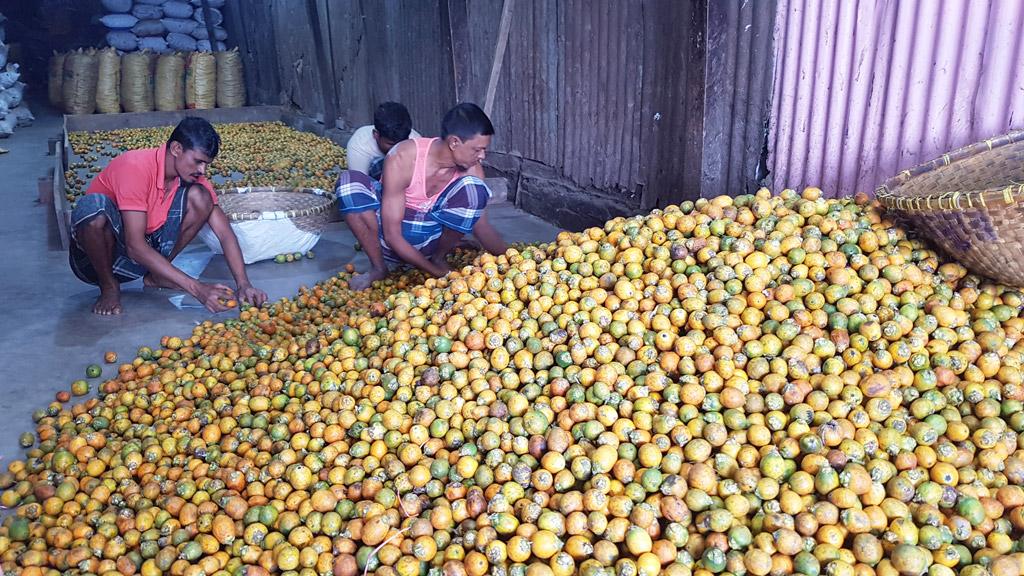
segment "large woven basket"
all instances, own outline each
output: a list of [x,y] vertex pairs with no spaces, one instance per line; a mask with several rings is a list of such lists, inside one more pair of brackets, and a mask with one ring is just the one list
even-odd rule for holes
[[876,195],[883,205],[911,224],[921,236],[933,242],[971,271],[1006,284],[1024,287],[1024,160],[1024,131],[1017,131],[958,149],[929,162],[903,172],[891,179],[876,190]]
[[289,219],[298,229],[318,234],[330,219],[336,207],[336,197],[324,190],[308,188],[247,187],[218,190],[218,201],[222,209],[232,222]]

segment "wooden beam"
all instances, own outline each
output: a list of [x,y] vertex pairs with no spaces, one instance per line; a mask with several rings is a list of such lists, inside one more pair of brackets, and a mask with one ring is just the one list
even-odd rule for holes
[[318,2],[314,0],[307,0],[306,4],[310,23],[312,30],[318,68],[319,85],[323,107],[324,124],[327,129],[336,129],[338,113],[335,104],[335,87],[333,71],[333,66],[329,60],[328,49],[324,41],[319,12],[317,6]]
[[494,58],[492,62],[491,71],[486,93],[484,111],[489,116],[491,115],[495,94],[506,49],[510,32],[512,17],[514,12],[515,0],[504,0],[503,9],[500,23],[498,39],[495,50]]
[[216,40],[214,32],[215,27],[212,22],[212,13],[208,0],[201,0],[201,7],[204,17],[204,23],[208,34],[208,38],[211,48],[211,52],[216,52]]

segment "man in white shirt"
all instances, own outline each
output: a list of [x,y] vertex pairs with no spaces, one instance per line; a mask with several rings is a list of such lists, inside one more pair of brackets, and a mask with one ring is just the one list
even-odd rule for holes
[[396,102],[386,102],[379,105],[375,111],[373,124],[364,126],[356,130],[348,141],[347,148],[348,169],[364,173],[379,181],[383,164],[383,159],[396,144],[409,138],[419,138],[420,134],[413,130],[410,114],[405,106]]

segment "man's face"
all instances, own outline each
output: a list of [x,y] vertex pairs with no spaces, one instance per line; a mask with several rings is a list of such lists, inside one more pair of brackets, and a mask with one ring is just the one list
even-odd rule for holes
[[194,182],[205,175],[208,165],[212,162],[212,158],[202,151],[198,149],[184,149],[180,143],[176,142],[171,142],[171,153],[174,160],[174,167],[179,177],[188,182]]
[[483,161],[486,155],[486,151],[491,141],[491,136],[487,135],[477,135],[467,140],[463,140],[455,136],[449,136],[448,140],[449,146],[452,151],[456,165],[461,171],[467,171]]
[[391,140],[380,135],[377,130],[374,130],[373,133],[374,138],[380,150],[386,155],[394,146],[398,144],[398,141]]

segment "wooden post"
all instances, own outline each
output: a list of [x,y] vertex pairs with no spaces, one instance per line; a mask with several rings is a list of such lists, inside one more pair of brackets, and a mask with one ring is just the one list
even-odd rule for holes
[[201,0],[201,8],[203,12],[205,26],[208,34],[208,38],[211,48],[211,52],[216,52],[216,40],[214,32],[215,27],[212,22],[212,13],[208,0]]
[[318,9],[316,0],[307,0],[306,4],[310,23],[312,28],[314,44],[316,52],[320,90],[323,105],[324,123],[326,129],[335,129],[337,121],[337,111],[335,107],[335,90],[333,68],[328,57],[328,51],[324,41]]
[[489,117],[492,111],[494,99],[510,31],[512,17],[514,10],[515,0],[504,0],[503,9],[500,23],[498,39],[492,64],[491,71],[486,93],[484,111]]

